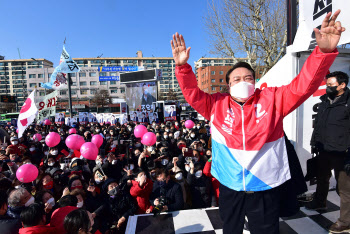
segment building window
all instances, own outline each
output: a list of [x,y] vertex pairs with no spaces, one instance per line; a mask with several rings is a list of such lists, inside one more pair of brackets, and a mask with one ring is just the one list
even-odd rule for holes
[[220,91],[224,90],[223,89],[222,85],[220,88]]
[[30,83],[29,86],[31,88],[35,87],[36,85],[36,83]]
[[80,86],[86,86],[87,84],[87,82],[80,82]]
[[223,83],[225,81],[222,79],[220,79],[220,83]]
[[48,78],[50,78],[52,74],[53,73],[48,73]]
[[76,86],[78,84],[76,82],[72,82],[72,86]]
[[117,94],[118,92],[118,90],[116,88],[115,90],[111,90],[111,94]]
[[97,73],[95,72],[90,72],[89,75],[91,77],[96,77]]
[[76,95],[77,93],[77,91],[76,90],[72,90],[71,93],[72,95]]
[[[69,76],[73,77],[76,77],[76,73],[70,73],[71,75]],[[67,76],[68,78],[68,75]]]
[[29,78],[36,78],[36,74],[29,74]]
[[45,96],[45,92],[39,92],[40,97],[41,96]]
[[80,94],[83,95],[87,95],[87,90],[80,90]]
[[102,81],[101,80],[100,85],[107,85],[107,81]]
[[215,79],[211,79],[211,83],[215,83]]
[[125,88],[120,88],[120,92],[123,93],[125,93]]
[[116,81],[110,81],[111,86],[112,85],[116,85]]
[[90,85],[93,86],[97,85],[97,81],[90,81]]
[[93,95],[97,93],[97,91],[95,90],[90,90],[90,94],[92,94]]
[[211,75],[215,75],[215,71],[211,71]]
[[220,71],[219,74],[222,75],[225,73],[222,71]]
[[105,72],[101,72],[100,71],[99,76],[107,76],[107,73]]
[[110,72],[110,76],[116,76],[118,74],[115,72]]
[[86,73],[79,73],[79,76],[82,77],[86,77]]
[[60,91],[60,95],[67,95],[67,92],[65,91]]
[[38,78],[44,78],[43,74],[38,74]]
[[211,89],[212,91],[216,91],[216,87],[212,87]]

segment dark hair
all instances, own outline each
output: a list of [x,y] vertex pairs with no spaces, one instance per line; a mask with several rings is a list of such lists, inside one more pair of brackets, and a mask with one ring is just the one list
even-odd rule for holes
[[22,222],[24,227],[30,227],[39,225],[42,220],[43,220],[43,216],[45,216],[44,206],[37,203],[34,203],[24,208],[20,215],[20,218]]
[[8,195],[7,195],[6,191],[0,191],[0,208],[5,204],[7,205],[8,204],[7,199],[8,199]]
[[335,77],[339,85],[342,85],[340,84],[345,83],[347,87],[349,80],[349,76],[345,73],[340,71],[336,71],[334,72],[333,72],[327,75],[326,76],[327,79],[333,77]]
[[164,168],[160,168],[156,173],[156,178],[161,175],[164,174],[166,178],[167,177],[170,175],[170,174],[168,170]]
[[78,200],[76,196],[71,195],[67,195],[63,197],[59,200],[59,203],[60,207],[72,206],[76,207],[78,202]]
[[252,72],[254,79],[255,77],[255,72],[249,64],[245,62],[237,62],[233,67],[229,69],[229,70],[226,74],[226,83],[229,84],[230,77],[229,79],[229,77],[232,71],[238,68],[245,68]]
[[91,226],[90,219],[86,210],[82,209],[76,209],[68,214],[65,218],[64,221],[64,227],[66,231],[67,234],[75,234],[79,233],[80,228],[81,229],[85,232],[88,233]]
[[49,190],[43,189],[45,190],[42,190],[38,191],[35,195],[35,202],[41,204],[43,204],[43,200],[42,200],[44,195],[47,193],[48,193],[53,197],[54,197],[52,192]]
[[0,181],[0,191],[4,191],[6,192],[12,187],[12,183],[9,179],[5,178],[1,178]]

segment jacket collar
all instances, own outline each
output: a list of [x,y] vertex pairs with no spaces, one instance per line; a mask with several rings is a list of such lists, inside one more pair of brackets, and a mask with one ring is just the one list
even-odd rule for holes
[[[348,86],[347,88],[346,86],[345,91],[340,97],[339,100],[334,103],[335,104],[337,104],[347,102],[347,100],[348,100],[350,96],[350,92]],[[327,102],[328,100],[328,96],[329,95],[325,94],[321,96],[320,99],[323,102]]]

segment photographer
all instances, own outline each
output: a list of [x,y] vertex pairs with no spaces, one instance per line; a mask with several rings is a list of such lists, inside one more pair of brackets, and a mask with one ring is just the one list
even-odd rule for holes
[[175,211],[183,209],[184,203],[182,191],[181,186],[177,183],[171,180],[170,179],[170,175],[167,169],[159,169],[156,174],[156,180],[153,185],[153,190],[150,197],[150,202],[155,206],[154,210],[158,209],[160,213],[161,212],[170,211]]

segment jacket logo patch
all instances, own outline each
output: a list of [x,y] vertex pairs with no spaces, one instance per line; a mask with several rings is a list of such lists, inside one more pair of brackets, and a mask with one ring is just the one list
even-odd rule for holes
[[267,113],[264,109],[262,112],[262,105],[260,104],[255,104],[254,106],[256,109],[256,113],[255,111],[256,119],[257,117],[256,123],[259,123],[261,120],[262,119],[267,115]]

